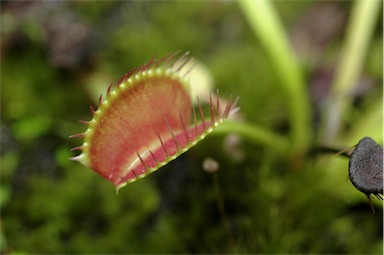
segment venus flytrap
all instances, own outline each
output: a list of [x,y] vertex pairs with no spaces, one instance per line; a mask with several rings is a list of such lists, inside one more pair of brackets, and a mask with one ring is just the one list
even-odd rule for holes
[[[188,150],[202,140],[234,112],[236,109],[237,97],[234,101],[231,96],[225,106],[220,104],[218,92],[213,97],[209,95],[209,113],[206,117],[200,101],[197,97],[197,112],[192,105],[192,101],[189,91],[189,85],[186,79],[190,69],[184,71],[183,67],[192,59],[186,53],[177,58],[178,52],[167,55],[159,60],[153,59],[136,69],[132,70],[121,78],[114,87],[109,85],[105,98],[100,97],[97,111],[91,106],[92,119],[88,121],[80,121],[88,126],[87,130],[83,133],[69,136],[73,138],[79,137],[84,139],[83,144],[72,149],[81,151],[80,155],[70,158],[90,168],[115,185],[117,191],[126,185],[146,176],[155,171]],[[192,125],[188,124],[192,118]],[[201,121],[196,117],[200,115]]]

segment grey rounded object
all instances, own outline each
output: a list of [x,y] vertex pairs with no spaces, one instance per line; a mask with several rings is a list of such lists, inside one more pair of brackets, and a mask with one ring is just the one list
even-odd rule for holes
[[368,195],[371,194],[377,195],[379,194],[383,194],[383,147],[378,144],[372,139],[368,137],[365,137],[359,141],[350,157],[349,164],[349,177],[353,185],[360,191]]

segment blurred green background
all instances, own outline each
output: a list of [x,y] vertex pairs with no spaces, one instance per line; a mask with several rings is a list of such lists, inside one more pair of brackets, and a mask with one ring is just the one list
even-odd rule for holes
[[[382,202],[375,199],[376,214],[372,214],[368,201],[348,180],[348,159],[327,154],[306,154],[298,159],[279,154],[277,149],[256,143],[245,136],[227,133],[209,136],[201,143],[179,158],[148,177],[125,187],[116,195],[113,185],[85,167],[67,159],[75,154],[69,149],[82,143],[79,139],[67,139],[70,134],[83,132],[85,128],[78,120],[90,120],[89,105],[96,106],[95,95],[132,68],[146,62],[155,55],[161,56],[171,51],[187,50],[207,68],[222,96],[240,95],[241,121],[287,136],[290,131],[288,113],[290,103],[281,87],[278,72],[235,1],[163,1],[159,2],[129,1],[1,1],[1,225],[0,248],[2,254],[83,253],[342,253],[383,254]],[[298,60],[311,106],[311,122],[307,124],[313,135],[309,143],[311,148],[322,145],[321,127],[331,85],[335,76],[354,2],[334,1],[277,1],[272,3]],[[349,95],[352,103],[344,117],[340,135],[329,144],[340,149],[354,145],[364,136],[372,136],[382,145],[382,95],[383,17],[381,9],[355,87]],[[208,156],[219,162],[220,170],[213,175],[203,170],[202,163]],[[225,213],[217,207],[223,201]]]

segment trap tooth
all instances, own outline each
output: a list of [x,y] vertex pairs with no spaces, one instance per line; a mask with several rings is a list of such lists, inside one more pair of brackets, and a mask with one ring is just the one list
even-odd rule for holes
[[79,146],[72,148],[71,151],[81,151],[83,148],[83,146]]
[[69,138],[84,138],[85,136],[85,134],[84,133],[80,133],[78,134],[74,134],[69,136]]
[[90,121],[79,120],[79,122],[83,124],[88,125],[90,124]]

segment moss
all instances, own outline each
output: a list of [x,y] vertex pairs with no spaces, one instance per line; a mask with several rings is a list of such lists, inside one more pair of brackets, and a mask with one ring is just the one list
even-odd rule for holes
[[[26,4],[11,1],[2,5],[2,21],[10,21],[2,34],[1,117],[1,204],[2,223],[0,241],[2,253],[109,253],[353,253],[376,254],[382,253],[382,202],[375,200],[376,214],[372,215],[368,201],[346,180],[348,175],[348,160],[327,155],[316,157],[305,155],[295,157],[295,150],[280,154],[272,147],[266,147],[240,136],[239,140],[229,140],[222,134],[210,137],[175,161],[146,178],[128,186],[116,195],[112,185],[90,170],[65,159],[73,155],[67,150],[79,143],[67,139],[68,135],[83,131],[84,127],[76,123],[77,119],[89,120],[88,105],[95,105],[94,92],[106,80],[105,88],[130,69],[143,63],[154,55],[161,56],[170,51],[188,50],[210,70],[221,96],[240,95],[241,117],[246,123],[267,129],[289,139],[291,132],[287,95],[279,86],[280,80],[270,58],[258,39],[253,33],[236,2],[182,2],[174,1],[155,3],[137,1],[100,3],[88,2],[33,2]],[[333,142],[334,146],[349,147],[361,139],[360,134],[369,135],[373,132],[377,141],[382,142],[380,127],[382,96],[382,87],[374,86],[364,91],[350,106],[341,134]],[[310,93],[313,82],[311,74],[326,66],[336,71],[332,64],[343,46],[342,33],[333,36],[324,47],[322,58],[316,65],[301,67],[307,72],[305,93]],[[217,204],[217,198],[211,175],[203,170],[201,164],[207,156],[219,162],[218,182],[235,242],[230,244]],[[377,57],[382,50],[382,30],[373,33],[373,45],[367,51],[370,55],[362,71],[373,84],[382,81],[380,65]],[[316,2],[298,2],[293,5],[276,4],[287,34],[306,11],[317,6]],[[64,43],[64,56],[76,52],[77,62],[69,62],[63,66],[54,61],[58,43]],[[320,138],[318,127],[323,117],[313,116],[308,128]],[[77,27],[85,33],[88,40],[74,40],[69,30]],[[328,2],[323,4],[337,5],[343,14],[350,14],[349,5]],[[324,103],[315,106],[323,114]],[[312,146],[320,144],[313,141],[309,141]],[[308,51],[308,58],[314,57]]]

